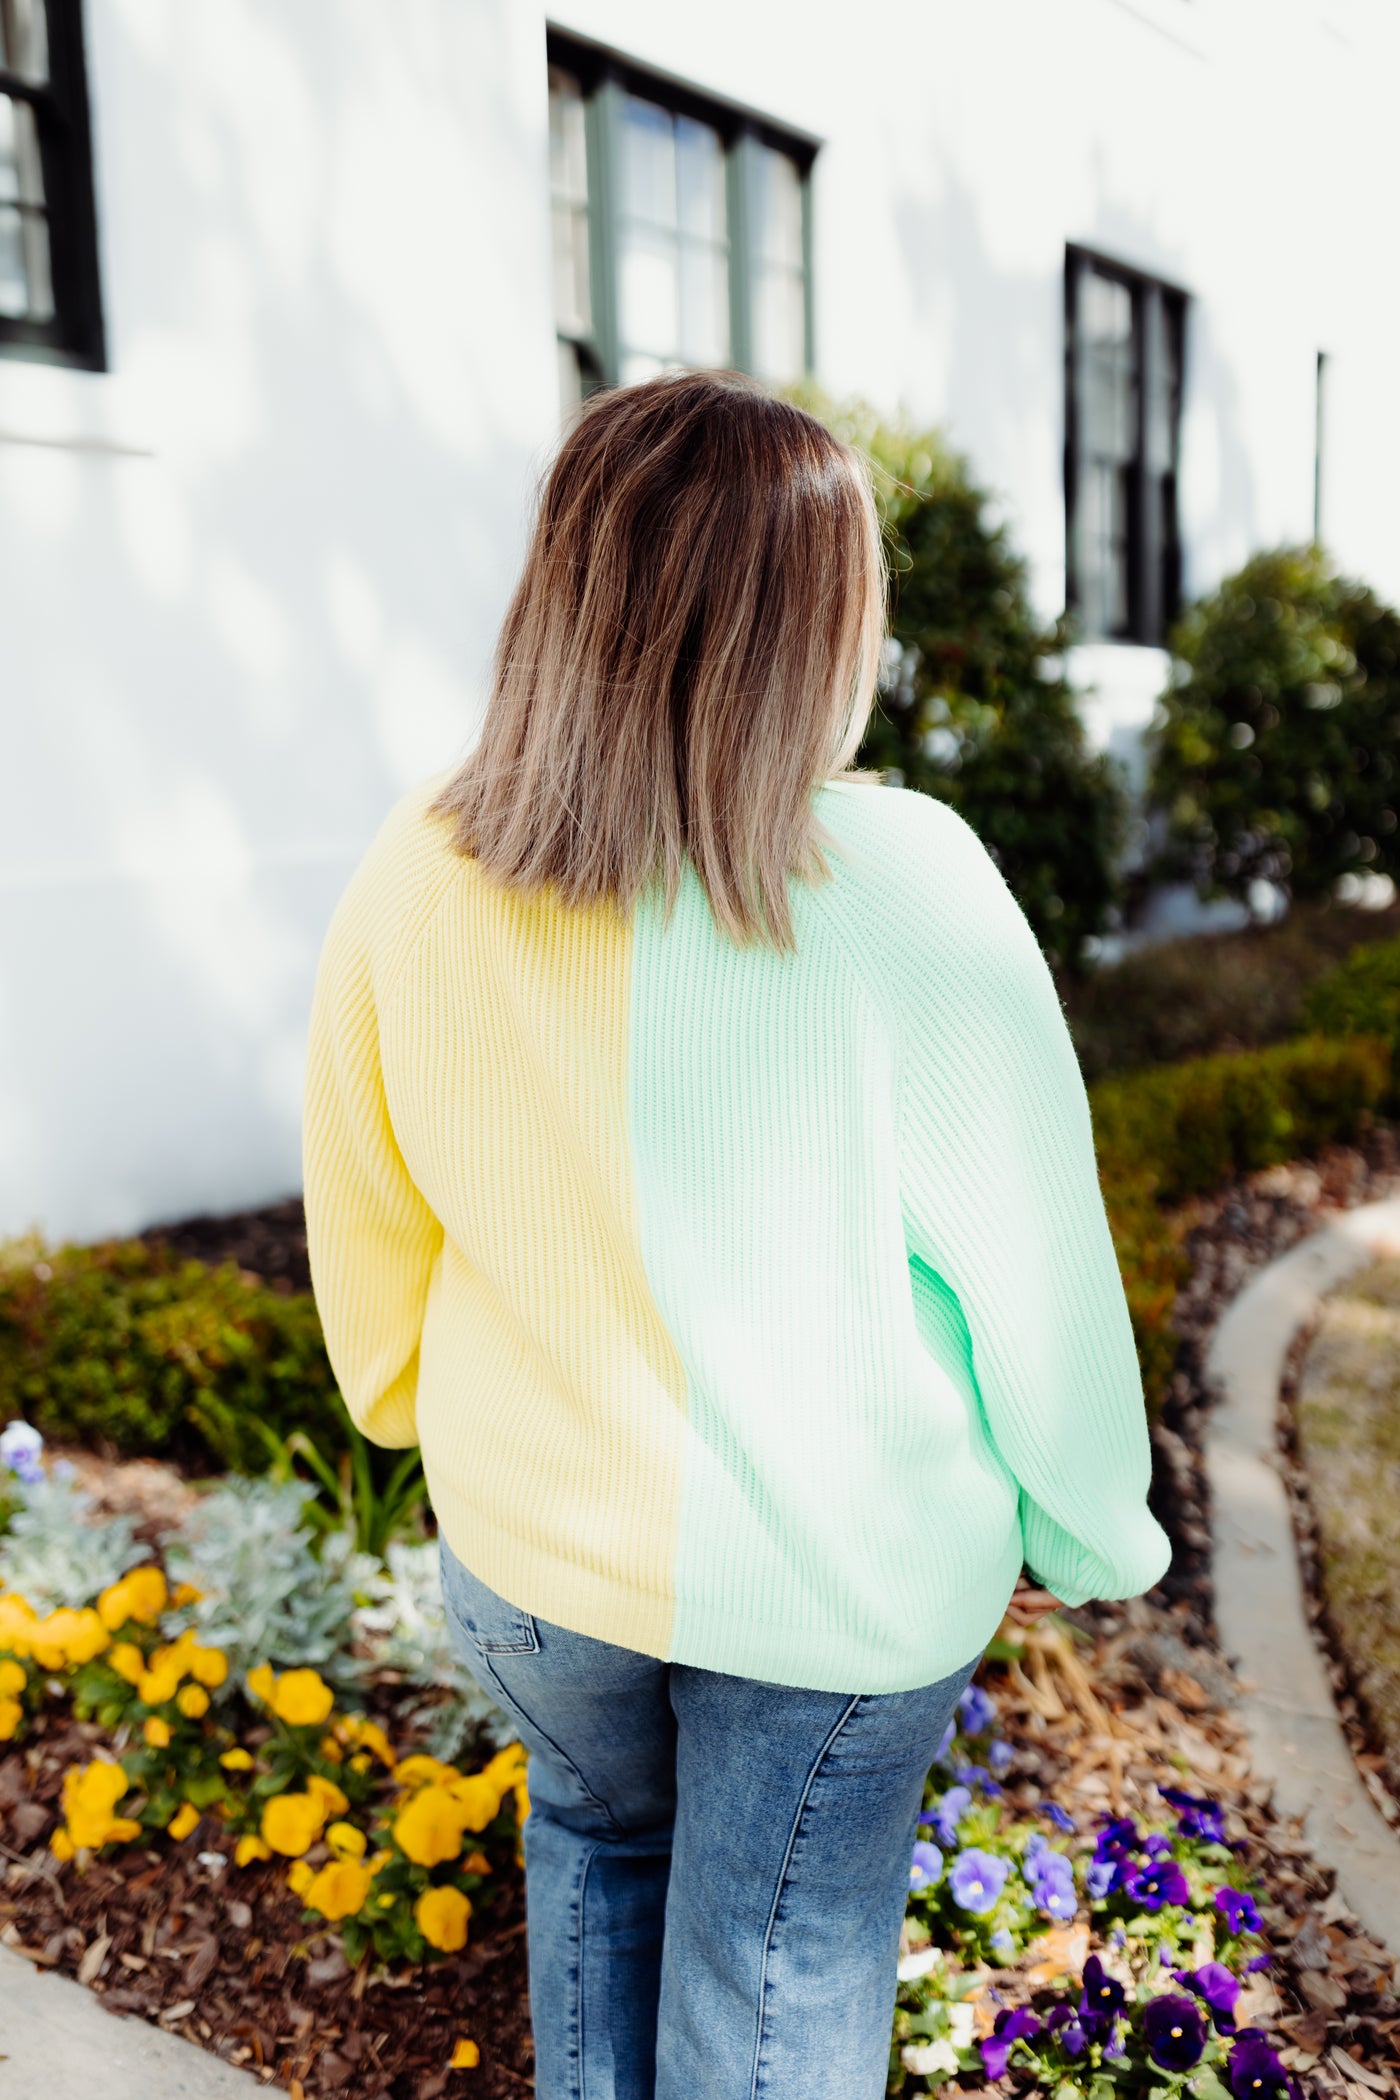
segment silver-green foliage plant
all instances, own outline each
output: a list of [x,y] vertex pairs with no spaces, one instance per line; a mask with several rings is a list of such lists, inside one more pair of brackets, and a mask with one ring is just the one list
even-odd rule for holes
[[127,1516],[95,1518],[93,1498],[67,1479],[46,1475],[21,1486],[6,1533],[0,1540],[0,1588],[20,1592],[40,1614],[62,1607],[82,1608],[143,1556],[135,1540],[135,1521]]
[[205,1496],[180,1533],[166,1541],[166,1566],[173,1582],[187,1581],[202,1593],[191,1614],[202,1641],[226,1651],[234,1679],[265,1660],[280,1668],[308,1665],[341,1686],[358,1682],[363,1670],[352,1653],[357,1585],[365,1574],[349,1540],[332,1533],[320,1545],[307,1509],[317,1493],[312,1484],[297,1480],[272,1481],[231,1476]]
[[437,1542],[394,1542],[388,1544],[384,1561],[363,1581],[356,1623],[377,1667],[399,1672],[408,1684],[426,1691],[447,1692],[448,1698],[427,1701],[404,1717],[420,1731],[428,1753],[449,1760],[457,1758],[469,1738],[481,1729],[499,1746],[517,1735],[512,1723],[467,1670],[452,1641],[440,1586]]

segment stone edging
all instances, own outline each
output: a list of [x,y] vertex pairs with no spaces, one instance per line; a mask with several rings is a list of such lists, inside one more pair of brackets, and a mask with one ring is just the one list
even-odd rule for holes
[[1400,1252],[1400,1198],[1359,1207],[1312,1235],[1258,1273],[1231,1304],[1215,1331],[1206,1362],[1207,1377],[1221,1394],[1205,1431],[1205,1458],[1211,1493],[1216,1618],[1222,1647],[1240,1672],[1239,1711],[1248,1728],[1255,1769],[1274,1784],[1276,1805],[1287,1815],[1303,1817],[1306,1835],[1317,1855],[1335,1868],[1343,1897],[1370,1936],[1400,1951],[1400,1841],[1374,1807],[1353,1761],[1308,1620],[1286,1488],[1279,1468],[1276,1437],[1279,1389],[1290,1344],[1302,1326],[1316,1318],[1321,1298],[1376,1257]]

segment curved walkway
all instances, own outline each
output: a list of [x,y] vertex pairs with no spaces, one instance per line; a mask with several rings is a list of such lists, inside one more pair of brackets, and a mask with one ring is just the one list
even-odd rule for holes
[[1240,1673],[1240,1710],[1249,1731],[1255,1769],[1274,1783],[1276,1804],[1288,1815],[1303,1817],[1308,1842],[1334,1868],[1344,1898],[1371,1937],[1400,1951],[1400,1841],[1377,1811],[1361,1781],[1334,1707],[1328,1679],[1308,1621],[1286,1490],[1276,1462],[1278,1395],[1288,1350],[1300,1327],[1315,1317],[1321,1297],[1379,1255],[1400,1253],[1400,1198],[1348,1212],[1266,1267],[1240,1292],[1218,1325],[1207,1359],[1207,1373],[1222,1395],[1209,1418],[1204,1447],[1211,1490],[1216,1611],[1221,1643]]

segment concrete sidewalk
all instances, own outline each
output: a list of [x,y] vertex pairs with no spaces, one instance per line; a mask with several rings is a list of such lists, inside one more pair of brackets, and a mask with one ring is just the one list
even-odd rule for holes
[[119,2017],[103,2011],[100,1999],[82,1985],[53,1973],[0,1945],[0,2096],[12,2100],[250,2100],[262,2081],[228,2065],[189,2042],[135,2017]]
[[1274,1782],[1276,1804],[1288,1815],[1304,1817],[1306,1834],[1317,1855],[1335,1869],[1344,1898],[1372,1938],[1400,1954],[1400,1841],[1370,1800],[1345,1738],[1307,1614],[1287,1493],[1278,1465],[1276,1441],[1280,1383],[1292,1337],[1317,1315],[1323,1296],[1380,1254],[1400,1252],[1400,1199],[1359,1207],[1301,1242],[1254,1276],[1223,1315],[1208,1353],[1206,1372],[1221,1394],[1206,1429],[1205,1452],[1211,1491],[1216,1612],[1222,1646],[1237,1667],[1254,1769]]

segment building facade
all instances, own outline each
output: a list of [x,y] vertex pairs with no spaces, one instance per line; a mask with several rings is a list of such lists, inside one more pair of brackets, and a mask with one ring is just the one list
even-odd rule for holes
[[942,424],[1007,516],[1047,615],[1072,604],[1088,637],[1072,661],[1092,735],[1137,765],[1171,610],[1260,547],[1321,534],[1343,564],[1400,598],[1394,274],[1387,258],[1400,162],[1388,108],[1400,42],[1387,0],[874,0],[714,0],[705,8],[597,0],[419,0],[0,0],[0,1231],[87,1237],[273,1198],[298,1186],[300,1069],[314,956],[338,890],[394,796],[470,747],[532,490],[570,399],[672,362],[738,363],[778,381],[810,369],[828,389]]

